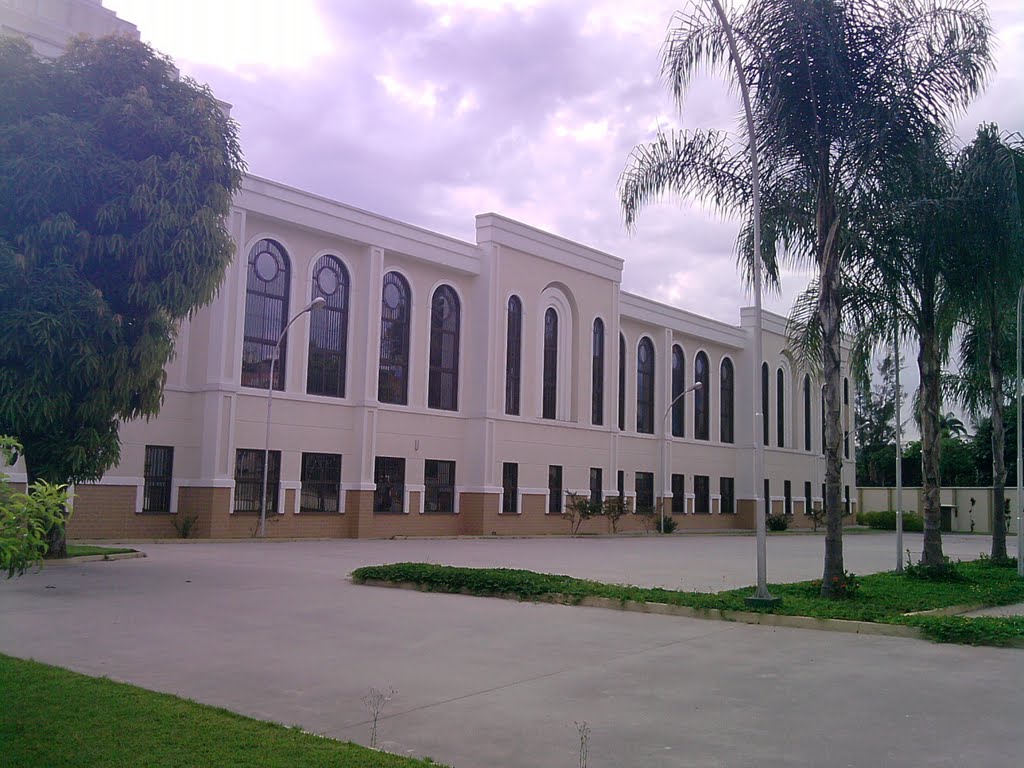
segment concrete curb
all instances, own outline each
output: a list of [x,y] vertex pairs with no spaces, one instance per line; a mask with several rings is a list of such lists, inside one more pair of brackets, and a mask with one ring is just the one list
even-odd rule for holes
[[141,558],[147,557],[144,552],[130,552],[126,553],[102,554],[80,556],[57,560],[44,560],[44,567],[59,566],[67,566],[82,563],[91,562],[123,560]]
[[[591,607],[632,612],[790,628],[919,639],[925,638],[918,627],[870,622],[783,615],[767,613],[705,609],[670,604],[628,601],[622,601],[610,598],[588,596],[578,599],[563,595],[551,595],[532,600],[525,600],[513,594],[500,594],[487,596],[524,602],[538,602],[563,605]],[[395,582],[367,579],[357,584],[443,594],[455,594],[474,595],[469,590],[454,592],[433,590],[414,582]]]

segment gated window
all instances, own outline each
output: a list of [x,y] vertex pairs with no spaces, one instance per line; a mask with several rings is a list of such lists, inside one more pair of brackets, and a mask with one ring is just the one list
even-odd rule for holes
[[720,477],[720,514],[735,514],[735,482],[733,477]]
[[378,400],[382,403],[404,405],[408,404],[408,383],[410,339],[410,312],[411,290],[405,278],[397,272],[389,272],[383,278],[381,332],[378,387]]
[[734,394],[735,390],[734,377],[734,370],[732,360],[726,357],[722,360],[720,368],[720,438],[722,443],[734,443]]
[[603,425],[603,411],[604,405],[603,388],[604,366],[604,324],[600,318],[596,318],[593,325],[592,346],[592,425]]
[[309,356],[307,370],[307,393],[311,394],[338,397],[345,397],[349,295],[349,274],[337,256],[325,255],[318,260],[313,272],[312,287],[312,299],[323,297],[326,302],[322,310],[310,312]]
[[776,393],[777,447],[784,447],[785,439],[785,395],[784,374],[783,370],[779,367],[776,378],[777,382]]
[[618,396],[618,427],[620,431],[624,431],[625,427],[625,415],[626,401],[625,397],[626,381],[625,370],[626,372],[626,350],[625,337],[620,332],[619,357]]
[[313,453],[303,453],[301,471],[300,513],[338,513],[340,509],[340,493],[342,456],[337,454]]
[[590,470],[590,496],[591,502],[598,504],[603,503],[603,472],[601,468],[592,468]]
[[636,504],[635,509],[639,511],[643,509],[653,509],[654,505],[654,475],[650,472],[636,472],[634,476],[635,482]]
[[548,489],[549,493],[548,506],[548,512],[551,514],[561,514],[563,510],[563,498],[562,466],[558,465],[550,465],[548,475]]
[[822,454],[826,455],[826,431],[825,408],[824,387],[822,387],[821,392],[821,444]]
[[645,337],[638,344],[637,359],[637,433],[654,434],[654,386],[655,364],[653,344],[649,338]]
[[849,406],[849,382],[847,378],[843,379],[843,422],[844,428],[843,432],[844,440],[844,458],[850,459],[850,443],[849,438],[850,434],[849,423],[850,419]]
[[793,515],[792,502],[792,489],[790,480],[784,480],[784,513],[787,515]]
[[701,382],[701,387],[693,392],[694,398],[695,424],[694,429],[695,433],[694,438],[702,440],[709,440],[709,375],[707,355],[702,351],[697,354],[695,361],[695,382]]
[[514,463],[504,462],[502,469],[502,480],[503,486],[502,513],[518,513],[518,464]]
[[[240,514],[260,514],[264,483],[264,451],[255,449],[237,449],[236,455],[234,502],[234,512]],[[269,475],[267,479],[267,513],[277,513],[279,503],[280,467],[281,451],[269,451]]]
[[383,457],[377,456],[375,460],[375,467],[374,480],[376,487],[374,494],[374,512],[385,514],[404,514],[405,479],[405,459],[393,457]]
[[673,514],[685,514],[686,508],[685,485],[685,475],[681,474],[671,474],[672,503],[671,508]]
[[676,437],[685,437],[685,398],[681,396],[686,387],[685,378],[685,358],[682,348],[678,345],[673,345],[672,352],[672,385],[671,389],[673,401],[672,406],[672,435]]
[[625,502],[625,475],[623,470],[618,470],[617,475],[617,491],[620,501]]
[[766,361],[762,364],[761,383],[762,431],[763,429],[762,439],[763,445],[768,446],[770,442],[770,416],[769,367]]
[[428,407],[454,411],[458,409],[458,382],[460,319],[460,302],[453,288],[447,285],[442,285],[435,290],[431,306],[428,394]]
[[506,352],[505,412],[509,415],[520,415],[521,367],[522,325],[522,303],[518,296],[513,295],[508,300],[507,315]]
[[803,383],[804,417],[804,451],[812,451],[812,421],[811,398],[811,388],[809,376],[805,375]]
[[[274,240],[266,239],[257,242],[249,252],[247,272],[241,382],[242,386],[266,389],[270,386],[270,372],[275,346],[288,318],[290,275],[289,260],[282,246]],[[277,363],[274,367],[274,389],[283,390],[287,340],[281,342]]]
[[455,513],[455,477],[456,463],[452,461],[427,459],[424,464],[424,480],[425,490],[424,509],[425,513],[450,514]]
[[846,485],[844,488],[844,515],[849,516],[851,512],[850,486]]
[[710,514],[710,487],[709,476],[701,475],[694,475],[695,514]]
[[769,478],[765,478],[763,484],[764,488],[763,492],[766,515],[770,515],[773,514],[770,491],[770,482]]
[[542,418],[549,419],[556,419],[558,363],[558,315],[554,308],[548,308],[545,313],[543,348],[542,412]]
[[145,448],[143,503],[142,511],[146,513],[170,513],[171,486],[173,467],[173,447],[167,446],[147,446]]
[[805,515],[811,515],[813,511],[812,496],[812,485],[810,481],[804,481],[804,499],[805,507],[804,511]]

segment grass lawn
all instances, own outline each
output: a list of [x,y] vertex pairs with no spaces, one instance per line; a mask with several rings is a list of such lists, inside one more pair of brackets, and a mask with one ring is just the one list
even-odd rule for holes
[[88,677],[60,668],[0,655],[0,689],[3,693],[0,709],[0,763],[6,768],[135,768],[184,768],[218,766],[244,768],[412,768],[433,763],[396,756],[253,719],[184,699],[100,678]]
[[67,544],[68,557],[73,557],[95,555],[107,555],[136,552],[136,550],[130,548],[118,547],[107,547],[87,545],[79,545]]
[[[1014,567],[995,566],[983,560],[958,564],[964,582],[926,581],[892,573],[879,573],[858,578],[855,594],[842,600],[827,600],[819,597],[820,582],[812,581],[770,585],[770,591],[783,599],[780,605],[761,611],[787,615],[913,625],[920,627],[926,636],[939,641],[989,645],[1012,645],[1024,640],[1024,617],[986,618],[907,616],[903,614],[960,605],[1003,605],[1024,602],[1024,579],[1018,578]],[[744,599],[753,593],[753,587],[713,593],[688,592],[610,584],[522,570],[459,568],[415,562],[359,568],[352,574],[355,582],[371,579],[393,582],[413,582],[433,591],[466,592],[478,595],[514,595],[527,601],[561,594],[571,599],[593,596],[629,601],[662,603],[728,611],[751,611]]]

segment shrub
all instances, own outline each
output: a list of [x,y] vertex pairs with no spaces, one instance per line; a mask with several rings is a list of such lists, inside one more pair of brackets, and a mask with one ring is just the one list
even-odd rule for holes
[[[897,513],[893,510],[860,512],[856,515],[858,524],[881,530],[896,530]],[[922,532],[924,528],[924,522],[921,516],[913,512],[903,512],[903,530],[909,532]]]
[[664,519],[659,521],[659,524],[656,529],[659,533],[670,534],[674,532],[678,526],[678,522],[671,516],[666,516]]
[[602,514],[607,517],[609,524],[609,529],[612,534],[617,533],[617,527],[619,519],[626,513],[627,509],[626,505],[621,497],[611,497],[604,500],[602,508]]
[[907,577],[921,581],[962,583],[971,581],[959,567],[959,562],[953,562],[948,557],[944,558],[944,562],[937,565],[927,565],[922,563],[912,564],[909,550],[907,550],[907,564],[904,572]]
[[180,538],[185,539],[189,538],[195,531],[198,520],[198,515],[176,515],[171,521],[172,525]]
[[584,521],[591,518],[603,514],[601,505],[593,501],[587,496],[568,492],[564,515],[570,526],[571,535],[575,535]]
[[789,517],[784,514],[771,514],[766,517],[766,522],[768,530],[777,532],[787,530],[789,526]]

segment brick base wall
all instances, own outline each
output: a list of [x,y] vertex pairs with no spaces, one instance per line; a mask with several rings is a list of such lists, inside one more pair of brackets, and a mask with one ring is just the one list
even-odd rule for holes
[[138,486],[94,485],[77,485],[74,490],[74,497],[72,503],[73,512],[67,528],[67,534],[70,539],[166,538],[172,538],[177,535],[172,524],[173,514],[136,514]]

